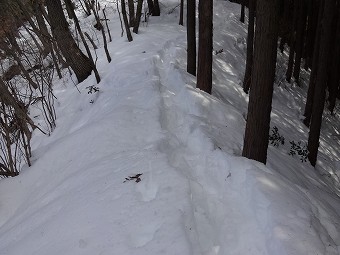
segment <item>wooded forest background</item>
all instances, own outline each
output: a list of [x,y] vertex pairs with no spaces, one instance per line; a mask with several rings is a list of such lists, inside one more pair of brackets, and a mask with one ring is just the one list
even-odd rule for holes
[[[53,80],[56,74],[60,79],[67,72],[74,73],[79,83],[86,79],[93,71],[99,84],[100,78],[96,65],[97,56],[93,54],[97,46],[89,34],[82,31],[74,8],[80,8],[86,16],[93,14],[95,18],[94,29],[98,29],[102,34],[107,61],[112,61],[106,44],[112,41],[104,5],[98,0],[0,0],[0,17],[2,25],[0,32],[0,50],[1,66],[0,89],[0,124],[1,128],[0,143],[0,176],[7,177],[18,175],[23,162],[30,166],[32,153],[30,143],[33,130],[38,129],[47,135],[54,131],[57,117],[54,108]],[[300,74],[303,70],[309,72],[308,91],[302,122],[309,128],[308,148],[308,159],[311,165],[316,166],[323,112],[328,111],[333,115],[340,98],[340,0],[261,0],[235,1],[240,4],[240,22],[246,22],[246,10],[248,10],[247,60],[243,83],[244,93],[249,93],[249,103],[242,156],[266,163],[269,138],[271,108],[278,51],[289,52],[286,74],[286,81],[302,86]],[[196,0],[179,0],[180,13],[179,25],[185,25],[187,29],[187,72],[197,77],[197,88],[209,93],[213,92],[212,64],[213,60],[213,0],[200,0],[196,7]],[[141,20],[147,20],[150,15],[157,16],[161,14],[160,3],[156,0],[120,1],[114,2],[121,17],[122,34],[125,33],[129,42],[133,40],[133,33],[137,33]],[[38,107],[42,109],[46,128],[41,128],[30,114],[30,107]],[[73,34],[70,28],[70,20],[75,27]],[[186,5],[187,21],[183,20]],[[196,39],[196,25],[199,33]],[[196,20],[198,11],[198,25]]]

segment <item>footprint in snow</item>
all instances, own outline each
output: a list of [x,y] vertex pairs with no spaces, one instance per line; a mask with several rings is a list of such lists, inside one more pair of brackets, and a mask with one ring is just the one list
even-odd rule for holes
[[135,186],[135,188],[138,193],[139,197],[141,201],[148,202],[153,200],[156,198],[158,191],[159,188],[157,183],[153,180],[152,176],[153,175],[149,173],[144,175],[143,181],[139,182],[138,185]]

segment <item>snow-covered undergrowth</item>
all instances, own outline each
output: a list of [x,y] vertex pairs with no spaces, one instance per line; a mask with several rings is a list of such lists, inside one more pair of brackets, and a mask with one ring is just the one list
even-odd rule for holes
[[[340,254],[340,200],[338,196],[339,152],[338,126],[335,117],[325,125],[318,172],[298,159],[288,155],[289,145],[269,148],[269,158],[267,166],[241,157],[247,100],[240,85],[244,69],[246,26],[238,22],[239,6],[225,1],[215,1],[214,50],[223,52],[214,56],[214,87],[212,96],[195,89],[195,78],[185,72],[186,47],[185,28],[177,25],[178,10],[166,15],[178,2],[163,0],[161,17],[151,17],[147,26],[142,26],[140,34],[130,43],[120,36],[120,27],[117,13],[111,13],[110,25],[114,39],[109,45],[113,61],[107,65],[103,50],[98,51],[98,67],[103,81],[97,85],[93,76],[77,86],[80,92],[73,86],[72,79],[56,82],[55,93],[58,99],[57,114],[57,127],[49,138],[36,133],[32,142],[34,161],[33,167],[24,169],[18,177],[0,181],[0,255],[114,254],[124,255],[163,254],[183,255],[268,254]],[[286,84],[275,87],[272,123],[287,140],[306,140],[307,132],[299,120],[306,90]],[[88,94],[90,86],[97,86],[99,91]],[[85,25],[93,20],[92,16],[83,21]]]

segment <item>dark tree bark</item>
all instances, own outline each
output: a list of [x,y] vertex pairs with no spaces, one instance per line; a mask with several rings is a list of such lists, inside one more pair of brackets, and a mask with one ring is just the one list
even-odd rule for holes
[[282,54],[283,52],[284,54],[285,46],[288,42],[289,43],[290,36],[292,24],[291,10],[293,9],[293,4],[292,0],[287,0],[282,2],[281,11],[279,12],[282,12],[282,17],[279,22],[279,37],[281,38],[279,48]]
[[160,16],[160,9],[159,2],[158,0],[154,0],[154,4],[153,8],[154,7],[153,9],[152,16]]
[[51,27],[52,33],[58,45],[58,46],[66,60],[74,72],[79,82],[81,82],[87,78],[91,73],[93,68],[90,59],[84,55],[78,47],[73,38],[68,27],[68,24],[64,15],[62,7],[60,0],[46,0],[46,3],[48,11],[48,15]]
[[128,20],[126,10],[125,4],[125,0],[121,0],[122,15],[123,17],[125,28],[127,36],[127,38],[129,42],[133,41],[133,40],[130,29]]
[[244,142],[244,146],[242,155],[250,159],[253,159],[266,164],[267,156],[268,141],[270,125],[270,118],[273,90],[273,86],[275,75],[278,34],[278,0],[257,0],[256,11],[256,24],[254,48],[254,61],[252,73],[247,120]]
[[196,76],[196,0],[187,0],[187,72],[195,76]]
[[329,104],[328,108],[332,115],[336,104],[336,99],[337,95],[338,87],[340,83],[340,1],[338,5],[336,25],[335,35],[335,39],[334,48],[331,66],[330,64],[331,72],[329,82]]
[[34,123],[30,117],[29,117],[27,109],[23,103],[19,101],[15,98],[13,96],[8,89],[6,85],[3,81],[1,77],[0,78],[0,101],[6,105],[12,107],[14,110],[15,114],[21,122],[21,125],[26,136],[29,141],[31,138],[31,132],[29,127],[35,129],[36,127]]
[[79,24],[79,21],[74,11],[73,5],[71,0],[64,0],[66,6],[68,7],[69,11],[69,15],[71,16],[75,23],[75,25],[79,34],[81,38],[87,53],[91,63],[93,70],[94,71],[97,83],[99,83],[101,79],[100,80],[100,76],[95,64],[90,50],[87,43],[84,35]]
[[308,158],[312,166],[316,165],[319,144],[319,140],[322,120],[322,116],[324,107],[326,93],[327,73],[327,67],[329,55],[329,47],[331,44],[332,37],[332,33],[331,28],[335,5],[335,0],[325,0],[324,9],[322,17],[320,34],[319,66],[318,66],[316,80],[315,90],[313,103],[311,121],[307,148],[309,152]]
[[245,93],[248,93],[249,91],[250,86],[251,82],[251,77],[253,61],[253,53],[254,33],[254,28],[255,12],[256,0],[249,0],[249,20],[248,25],[247,46],[247,52],[246,67],[245,74],[243,82],[243,89]]
[[315,88],[316,76],[318,68],[319,60],[319,56],[320,38],[321,24],[323,9],[323,5],[324,1],[322,0],[319,7],[318,20],[316,35],[313,52],[313,60],[309,83],[305,108],[304,114],[305,118],[302,122],[308,127],[309,127],[312,111],[314,96]]
[[154,5],[153,0],[147,0],[148,6],[148,13],[151,15],[153,15]]
[[318,23],[319,8],[320,8],[319,0],[314,0],[312,1],[308,1],[309,6],[307,31],[306,40],[306,52],[305,65],[304,67],[307,71],[307,69],[312,67],[313,59],[313,54],[316,36],[316,34]]
[[184,4],[184,0],[181,0],[180,3],[180,14],[179,25],[182,25],[183,27],[183,18]]
[[144,0],[138,0],[136,14],[136,19],[135,24],[133,30],[134,33],[138,34],[138,31],[140,23],[142,13],[143,1]]
[[199,0],[199,39],[198,60],[197,83],[197,88],[198,88],[210,94],[212,89],[212,60],[213,38],[213,0]]
[[289,46],[290,46],[289,55],[288,65],[286,73],[286,78],[287,82],[290,82],[292,77],[294,62],[295,55],[296,37],[296,27],[298,15],[298,5],[296,1],[294,1],[293,8],[293,21],[291,25],[291,30]]
[[134,27],[135,23],[135,15],[134,4],[134,0],[128,0],[129,16],[129,23],[130,27]]
[[243,3],[241,6],[241,11],[240,20],[243,24],[245,20],[245,6]]
[[109,42],[112,42],[112,38],[108,24],[107,20],[108,21],[106,14],[106,10],[105,9],[107,8],[103,8],[102,10],[102,14],[103,12],[106,27],[109,37]]
[[41,8],[41,4],[38,0],[34,0],[33,3],[33,8],[34,12],[37,22],[41,35],[40,37],[39,37],[44,47],[45,52],[44,54],[46,55],[52,51],[52,46],[50,40],[50,35],[44,19],[44,17]]
[[304,46],[304,41],[306,25],[306,21],[307,15],[306,11],[307,7],[305,1],[306,0],[299,0],[299,9],[298,20],[296,36],[296,47],[295,45],[296,52],[294,64],[294,68],[293,75],[297,84],[299,84],[300,70],[302,55],[303,50]]
[[35,89],[39,88],[38,87],[37,83],[33,81],[28,72],[25,68],[20,57],[19,57],[22,53],[20,48],[18,44],[17,43],[16,38],[15,38],[13,33],[8,33],[7,35],[7,39],[8,39],[12,47],[10,48],[8,43],[3,44],[3,46],[2,46],[7,54],[13,57],[21,71],[23,75],[28,82],[31,87]]
[[[53,47],[53,43],[49,40],[51,40],[51,36],[49,35],[48,31],[45,31],[42,37],[46,38],[46,42],[44,44],[44,52],[43,54],[47,55],[49,52],[51,55],[52,61],[56,70],[57,74],[60,80],[62,77],[62,75],[61,70],[59,66],[58,60],[56,56],[55,51]],[[47,28],[45,22],[43,23],[45,26],[47,30]],[[43,26],[41,25],[43,24],[39,24],[39,27]],[[47,32],[47,34],[45,33]]]

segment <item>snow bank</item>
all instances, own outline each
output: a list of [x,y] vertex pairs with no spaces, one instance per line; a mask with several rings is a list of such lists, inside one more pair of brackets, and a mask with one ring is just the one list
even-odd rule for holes
[[[338,254],[339,236],[339,225],[335,225],[339,219],[337,213],[323,210],[314,200],[308,191],[296,185],[274,171],[267,168],[261,164],[235,156],[229,154],[239,155],[240,151],[237,146],[233,146],[233,142],[241,139],[239,129],[243,130],[245,125],[242,115],[229,105],[224,104],[213,97],[197,90],[184,83],[178,61],[183,52],[174,42],[168,42],[155,60],[155,70],[160,79],[158,83],[163,98],[161,116],[161,126],[169,132],[168,139],[162,144],[162,150],[168,154],[170,164],[180,170],[189,180],[192,212],[185,216],[187,231],[194,249],[194,254]],[[221,138],[227,137],[223,133],[232,134],[228,129],[234,130],[234,139],[226,139],[230,142],[224,150],[229,153],[224,153],[219,145]]]
[[[118,38],[109,45],[113,62],[106,64],[103,50],[99,49],[99,69],[103,78],[97,93],[89,94],[87,87],[96,84],[93,76],[78,86],[80,94],[70,80],[56,84],[58,126],[50,138],[35,134],[33,141],[34,165],[15,178],[0,180],[0,255],[31,254],[37,255],[82,254],[119,254],[123,255],[178,254],[208,255],[243,254],[340,254],[340,203],[330,179],[323,179],[308,166],[287,155],[285,146],[281,149],[270,147],[268,167],[241,157],[247,102],[247,96],[243,94],[240,82],[244,68],[246,26],[236,21],[240,6],[224,1],[215,1],[215,11],[214,50],[224,49],[223,53],[214,56],[214,90],[212,96],[195,89],[195,78],[185,72],[185,28],[177,26],[178,10],[159,18],[151,17],[148,27],[141,27],[140,35],[135,35],[133,43],[127,43],[125,38]],[[287,102],[288,91],[275,90],[273,123],[297,121],[296,111],[289,111],[284,119],[278,116],[290,109],[281,107]],[[112,34],[118,37],[120,33],[117,14],[110,22]],[[163,13],[177,5],[177,1],[163,1]],[[296,132],[294,125],[281,126],[286,136]],[[138,183],[134,178],[137,174],[141,174]]]

